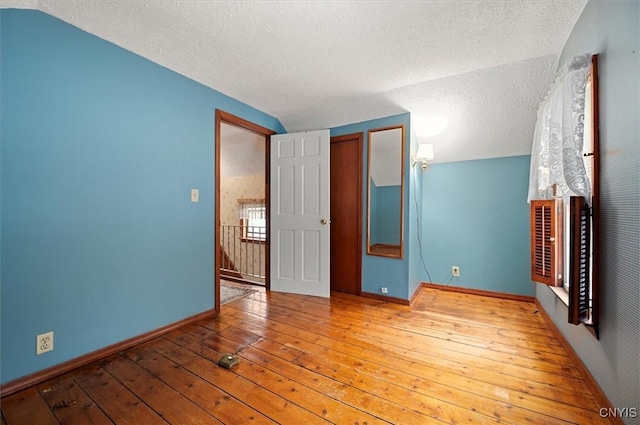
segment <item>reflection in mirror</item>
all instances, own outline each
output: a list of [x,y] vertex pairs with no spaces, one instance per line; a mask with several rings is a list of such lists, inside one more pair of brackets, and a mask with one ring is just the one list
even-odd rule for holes
[[367,254],[398,258],[403,258],[403,190],[404,168],[403,162],[404,142],[404,125],[373,130],[369,130],[368,145],[368,191],[367,214],[368,229],[367,234]]

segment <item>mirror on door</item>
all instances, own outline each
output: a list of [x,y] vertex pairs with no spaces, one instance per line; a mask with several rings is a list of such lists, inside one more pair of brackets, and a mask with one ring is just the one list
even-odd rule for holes
[[403,125],[370,130],[368,134],[368,189],[367,212],[367,254],[395,258],[403,258],[403,199],[404,167],[403,154],[404,150],[405,130]]

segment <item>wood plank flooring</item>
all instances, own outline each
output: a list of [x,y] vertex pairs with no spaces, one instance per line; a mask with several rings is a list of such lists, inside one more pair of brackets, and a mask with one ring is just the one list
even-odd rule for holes
[[[334,292],[330,299],[287,294],[259,292],[223,306],[219,317],[192,324],[111,357],[1,399],[2,425],[203,424],[410,424],[592,424],[609,423],[598,415],[599,406],[564,350],[533,304],[424,288],[411,307]],[[215,365],[223,353],[238,353],[242,361],[230,371]]]

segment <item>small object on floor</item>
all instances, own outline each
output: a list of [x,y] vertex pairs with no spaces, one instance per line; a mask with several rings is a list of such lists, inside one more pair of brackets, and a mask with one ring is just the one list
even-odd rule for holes
[[227,369],[231,369],[234,366],[239,363],[239,358],[237,355],[228,353],[223,355],[222,355],[218,362],[219,365]]

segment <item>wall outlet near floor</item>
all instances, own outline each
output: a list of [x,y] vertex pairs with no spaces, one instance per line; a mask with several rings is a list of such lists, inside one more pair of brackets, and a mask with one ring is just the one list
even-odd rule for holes
[[452,276],[455,277],[459,277],[460,275],[460,270],[459,266],[452,266]]
[[36,336],[36,355],[38,355],[54,350],[54,335],[53,331],[45,333]]
[[381,293],[386,294],[388,293],[388,291],[387,287],[381,287]]

